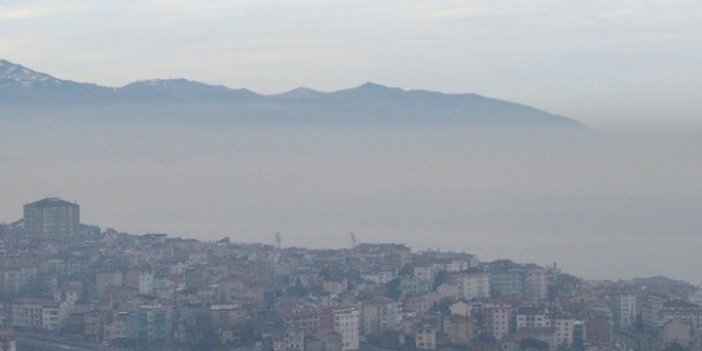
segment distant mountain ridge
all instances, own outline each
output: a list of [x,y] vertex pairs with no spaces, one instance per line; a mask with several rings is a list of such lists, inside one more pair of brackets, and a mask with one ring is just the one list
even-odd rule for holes
[[5,60],[0,60],[0,114],[4,107],[31,109],[36,108],[61,110],[67,108],[85,107],[118,110],[129,108],[132,114],[136,106],[147,108],[150,116],[193,114],[235,119],[240,118],[278,120],[293,119],[297,121],[336,121],[357,122],[368,121],[446,123],[469,123],[474,124],[548,126],[584,130],[588,128],[573,119],[553,114],[531,107],[507,101],[484,97],[477,94],[451,94],[422,90],[406,90],[368,82],[358,87],[331,92],[324,92],[302,87],[281,94],[265,95],[246,89],[233,89],[220,85],[211,85],[181,78],[175,79],[159,79],[138,81],[116,88],[60,79]]

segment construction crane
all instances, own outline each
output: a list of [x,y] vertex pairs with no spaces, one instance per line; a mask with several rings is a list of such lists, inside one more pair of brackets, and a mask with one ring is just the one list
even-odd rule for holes
[[357,240],[355,234],[352,232],[349,233],[350,236],[352,247],[351,247],[352,249],[356,247],[357,243]]
[[281,242],[282,244],[281,234],[278,232],[276,232],[275,235],[276,248],[279,250],[281,249]]

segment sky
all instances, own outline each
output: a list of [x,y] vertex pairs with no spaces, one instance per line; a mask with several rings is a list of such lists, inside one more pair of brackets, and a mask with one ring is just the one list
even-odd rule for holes
[[417,250],[434,249],[470,252],[483,260],[504,259],[550,266],[554,261],[566,272],[588,278],[621,279],[661,274],[699,284],[702,280],[701,235],[702,222],[701,139],[609,139],[594,143],[505,142],[504,138],[485,139],[471,137],[474,129],[451,126],[279,126],[202,125],[196,128],[181,123],[105,122],[101,119],[72,121],[66,118],[18,120],[0,118],[0,222],[11,222],[22,217],[22,205],[52,195],[81,204],[81,222],[136,234],[157,233],[215,241],[227,236],[234,242],[259,242],[273,244],[273,233],[282,232],[283,245],[321,248],[350,246],[348,232],[354,232],[360,242],[402,242]]
[[134,124],[98,119],[0,119],[0,223],[19,219],[23,203],[55,195],[81,204],[83,222],[137,233],[158,232],[210,240],[230,236],[236,241],[272,242],[272,233],[283,232],[285,245],[323,247],[347,245],[347,232],[354,231],[361,241],[403,241],[418,249],[466,250],[486,259],[506,258],[545,265],[557,261],[565,271],[595,278],[619,278],[663,274],[697,283],[702,281],[699,230],[702,226],[702,163],[702,103],[702,1],[606,1],[300,0],[290,1],[82,0],[64,1],[0,0],[0,57],[60,78],[118,87],[142,79],[178,77],[275,94],[301,86],[330,91],[354,87],[369,81],[387,85],[450,92],[470,92],[522,103],[575,119],[615,137],[593,144],[511,145],[499,137],[487,145],[470,140],[466,130],[445,126],[436,130],[362,127],[254,129],[231,125],[226,128],[157,123],[146,120]]
[[694,0],[640,1],[560,1],[544,0],[522,1],[389,0],[203,1],[171,0],[32,1],[0,0],[0,57],[61,78],[118,86],[140,79],[181,77],[235,88],[246,87],[261,93],[276,93],[303,86],[329,91],[352,87],[368,81],[406,88],[419,88],[449,92],[474,92],[530,105],[571,117],[598,128],[632,129],[637,128],[682,131],[698,125],[702,107],[697,101],[702,81],[702,2]]

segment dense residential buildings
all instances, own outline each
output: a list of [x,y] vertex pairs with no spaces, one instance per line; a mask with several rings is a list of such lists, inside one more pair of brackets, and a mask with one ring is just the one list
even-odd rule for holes
[[[318,250],[261,244],[233,243],[229,238],[208,242],[156,234],[134,235],[92,227],[89,236],[75,233],[78,205],[55,199],[47,199],[25,206],[25,220],[0,226],[0,347],[8,350],[28,342],[27,335],[47,335],[95,349],[109,344],[114,349],[285,351],[427,350],[522,350],[524,345],[538,345],[552,351],[603,351],[658,350],[667,345],[681,345],[689,351],[701,350],[700,301],[700,288],[656,277],[631,281],[587,281],[562,273],[559,269],[502,260],[482,262],[473,254],[433,251],[414,251],[405,245],[388,243],[361,243],[349,249]],[[60,224],[58,218],[74,222]]]
[[0,330],[0,351],[15,351],[17,350],[16,345],[16,337],[14,332],[6,330],[2,330],[1,332]]

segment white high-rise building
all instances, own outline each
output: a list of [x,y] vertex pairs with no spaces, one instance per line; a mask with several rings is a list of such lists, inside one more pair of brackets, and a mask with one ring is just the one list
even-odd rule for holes
[[349,307],[345,308],[341,308],[333,310],[334,322],[334,331],[341,335],[342,347],[342,351],[347,351],[358,350],[360,345],[360,312],[358,308],[354,307]]
[[612,308],[615,321],[619,326],[625,327],[629,327],[635,323],[637,318],[636,296],[633,294],[616,294],[612,300],[613,304]]

